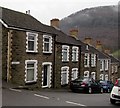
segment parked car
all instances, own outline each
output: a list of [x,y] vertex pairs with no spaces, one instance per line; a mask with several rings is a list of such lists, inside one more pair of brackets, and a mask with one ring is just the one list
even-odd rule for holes
[[116,83],[115,83],[113,88],[112,89],[110,96],[110,100],[111,104],[115,104],[118,100],[120,103],[120,78],[116,80]]
[[95,93],[99,92],[97,93],[102,93],[103,92],[103,88],[100,86],[101,85],[97,83],[94,79],[90,78],[78,78],[70,82],[70,89],[74,92],[82,92],[93,93],[97,92]]
[[114,85],[112,82],[112,81],[99,80],[98,82],[103,88],[103,92],[107,92],[110,93]]

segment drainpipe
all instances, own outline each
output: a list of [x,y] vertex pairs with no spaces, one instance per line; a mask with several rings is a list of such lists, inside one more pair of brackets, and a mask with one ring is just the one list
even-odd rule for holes
[[8,33],[8,44],[7,48],[8,46],[7,55],[7,82],[10,82],[12,76],[11,75],[11,68],[12,54],[12,35],[13,37],[12,32],[14,31],[10,30]]
[[78,77],[80,77],[81,73],[81,44],[79,47],[79,63],[78,66],[79,64],[78,72],[79,70]]
[[53,82],[52,83],[54,89],[55,87],[55,66],[56,62],[55,64],[56,60],[55,62],[56,50],[55,52],[56,44],[56,34],[54,37],[54,50],[53,54],[54,52],[53,63]]

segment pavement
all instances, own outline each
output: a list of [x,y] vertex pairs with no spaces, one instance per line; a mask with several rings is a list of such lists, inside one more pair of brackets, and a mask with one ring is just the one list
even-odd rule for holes
[[30,88],[27,86],[20,86],[16,84],[8,83],[6,81],[2,81],[2,89],[7,89],[11,88],[14,89],[22,89],[36,91],[37,90],[38,92],[38,90],[42,91],[46,91],[49,92],[47,91],[52,92],[56,91],[59,92],[69,92],[72,91],[68,88],[62,88],[58,89],[52,88],[45,88],[41,89],[43,88],[39,89],[35,88]]

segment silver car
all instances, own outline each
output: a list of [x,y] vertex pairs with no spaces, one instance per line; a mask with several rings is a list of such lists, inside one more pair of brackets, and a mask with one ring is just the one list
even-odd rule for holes
[[110,94],[110,100],[111,104],[115,104],[118,100],[120,103],[120,78],[118,79],[117,79],[115,84],[113,88],[112,89],[111,93]]

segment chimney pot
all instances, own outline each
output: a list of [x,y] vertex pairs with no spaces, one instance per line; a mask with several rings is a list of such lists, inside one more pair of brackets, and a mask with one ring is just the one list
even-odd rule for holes
[[87,45],[92,45],[92,38],[91,37],[87,37],[84,39],[84,43],[89,44]]
[[103,51],[103,47],[101,41],[96,41],[96,49],[97,49],[101,51]]
[[77,39],[78,35],[78,29],[71,29],[69,32],[70,36],[71,36]]
[[27,9],[26,14],[30,15],[30,10],[28,10]]
[[55,18],[51,20],[50,19],[50,24],[52,27],[59,28],[59,19]]

